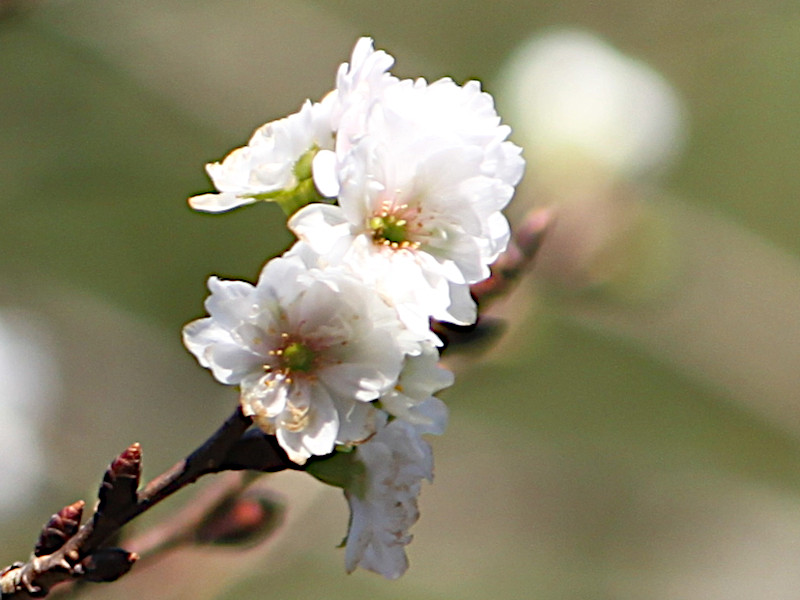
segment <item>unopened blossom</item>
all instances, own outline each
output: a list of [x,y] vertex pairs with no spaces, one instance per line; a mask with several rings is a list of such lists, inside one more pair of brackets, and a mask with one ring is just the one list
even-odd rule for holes
[[[265,124],[255,131],[247,145],[233,151],[221,162],[210,163],[205,167],[218,192],[191,197],[188,202],[193,209],[209,212],[221,212],[261,200],[271,199],[282,193],[304,196],[315,195],[310,166],[318,149],[332,147],[333,141],[328,105],[307,101],[298,112],[285,118]],[[298,189],[302,184],[311,189]]]
[[[357,447],[355,460],[363,466],[363,474],[344,489],[351,511],[350,526],[346,541],[346,568],[349,573],[358,567],[373,571],[394,580],[404,573],[408,566],[405,546],[413,539],[408,530],[419,518],[417,500],[423,479],[433,480],[433,458],[430,446],[420,435],[430,430],[396,418],[383,426],[368,442]],[[426,401],[431,406],[422,406],[424,412],[446,414],[446,410],[436,398]]]
[[210,316],[190,323],[184,329],[184,344],[221,383],[240,386],[242,408],[266,433],[274,434],[293,462],[303,464],[311,455],[327,455],[338,444],[348,445],[362,442],[375,432],[375,410],[373,402],[395,387],[406,354],[400,344],[405,332],[396,314],[376,293],[351,274],[332,268],[322,270],[308,264],[302,252],[268,261],[255,286],[246,282],[209,278],[210,295],[204,304]]
[[338,137],[335,151],[338,182],[338,206],[312,204],[295,213],[288,223],[296,235],[333,264],[345,264],[361,274],[396,306],[407,326],[418,331],[426,327],[429,317],[461,324],[470,324],[476,319],[476,309],[467,287],[489,276],[489,266],[505,248],[509,238],[508,222],[501,211],[509,201],[525,167],[519,148],[507,140],[511,129],[501,124],[491,97],[474,80],[460,87],[447,78],[430,84],[422,80],[401,80],[383,87],[379,99],[371,103],[360,137],[340,148]]

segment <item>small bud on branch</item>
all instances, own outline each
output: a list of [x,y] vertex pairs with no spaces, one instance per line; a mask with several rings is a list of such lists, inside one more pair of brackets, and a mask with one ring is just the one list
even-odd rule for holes
[[83,580],[93,582],[109,582],[114,581],[128,572],[139,557],[136,553],[131,553],[120,548],[103,548],[94,552],[75,567],[75,573],[81,575]]
[[99,499],[99,505],[94,519],[102,519],[136,503],[141,471],[141,447],[139,443],[135,443],[129,447],[114,460],[106,472],[98,495]]
[[85,504],[83,499],[63,508],[57,513],[53,515],[43,529],[35,546],[34,552],[34,556],[39,557],[53,553],[60,548],[72,537],[77,533]]

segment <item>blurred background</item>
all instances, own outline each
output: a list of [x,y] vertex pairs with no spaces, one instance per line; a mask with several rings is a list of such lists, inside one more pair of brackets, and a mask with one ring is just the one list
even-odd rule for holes
[[[91,502],[105,465],[134,440],[144,444],[145,476],[154,477],[212,432],[235,405],[235,391],[219,385],[182,349],[180,328],[202,314],[208,274],[254,280],[262,263],[292,242],[278,207],[258,204],[220,217],[190,212],[185,198],[211,189],[202,166],[245,143],[256,126],[295,111],[306,98],[318,99],[333,87],[335,70],[363,34],[397,58],[397,76],[482,80],[525,153],[529,167],[509,213],[516,221],[534,207],[552,207],[557,217],[532,274],[490,312],[509,321],[507,336],[478,356],[452,356],[458,383],[443,396],[452,409],[449,431],[435,440],[436,483],[424,487],[408,573],[395,583],[365,572],[346,576],[338,544],[346,532],[347,506],[340,493],[299,474],[262,480],[287,504],[286,521],[274,537],[253,548],[181,549],[159,564],[141,564],[119,583],[82,590],[93,598],[393,598],[682,599],[791,599],[800,587],[800,168],[800,12],[796,2],[763,0],[717,2],[456,0],[154,1],[0,0],[0,442],[0,564],[26,558],[46,516],[81,497]],[[135,525],[139,530],[170,513],[167,507]],[[190,500],[195,490],[185,490],[170,505]]]

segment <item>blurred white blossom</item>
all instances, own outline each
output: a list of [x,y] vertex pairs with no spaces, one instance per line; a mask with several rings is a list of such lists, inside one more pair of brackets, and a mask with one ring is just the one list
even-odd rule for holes
[[0,514],[14,510],[28,502],[30,495],[35,493],[46,475],[42,445],[40,439],[40,427],[58,379],[58,366],[45,330],[37,324],[39,318],[20,311],[4,309],[0,313],[0,409],[3,415],[3,426],[0,432],[0,479],[3,483],[0,495]]
[[564,164],[573,165],[569,177],[581,178],[581,163],[590,162],[612,173],[628,176],[638,176],[663,170],[672,160],[680,149],[685,136],[684,112],[676,92],[661,75],[642,62],[624,55],[594,35],[576,30],[560,30],[531,38],[513,53],[503,71],[501,88],[517,138],[523,144],[530,159],[538,165],[537,173],[552,170],[563,175]]

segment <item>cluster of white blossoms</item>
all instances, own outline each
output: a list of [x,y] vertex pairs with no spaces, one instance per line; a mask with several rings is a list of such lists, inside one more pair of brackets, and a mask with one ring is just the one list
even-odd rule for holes
[[[478,313],[468,286],[489,277],[489,266],[509,243],[509,224],[502,213],[525,169],[520,148],[507,140],[511,129],[501,124],[491,96],[472,80],[461,87],[448,78],[433,82],[399,79],[388,73],[394,59],[363,37],[337,75],[335,89],[317,103],[307,101],[298,113],[260,127],[246,145],[206,168],[218,192],[196,196],[188,201],[197,211],[220,212],[262,200],[278,203],[289,216],[288,226],[299,240],[283,256],[267,261],[256,284],[210,278],[206,308],[209,316],[185,325],[184,344],[221,383],[239,386],[242,409],[264,432],[274,435],[291,460],[302,465],[314,457],[332,457],[307,463],[309,472],[343,487],[352,511],[346,554],[348,572],[360,566],[394,579],[405,571],[409,527],[418,519],[417,497],[422,479],[432,479],[432,454],[421,434],[443,432],[447,419],[447,408],[433,394],[452,384],[453,375],[438,364],[440,340],[430,329],[431,318],[466,326],[475,322]],[[335,476],[325,475],[325,463],[347,466]]]

